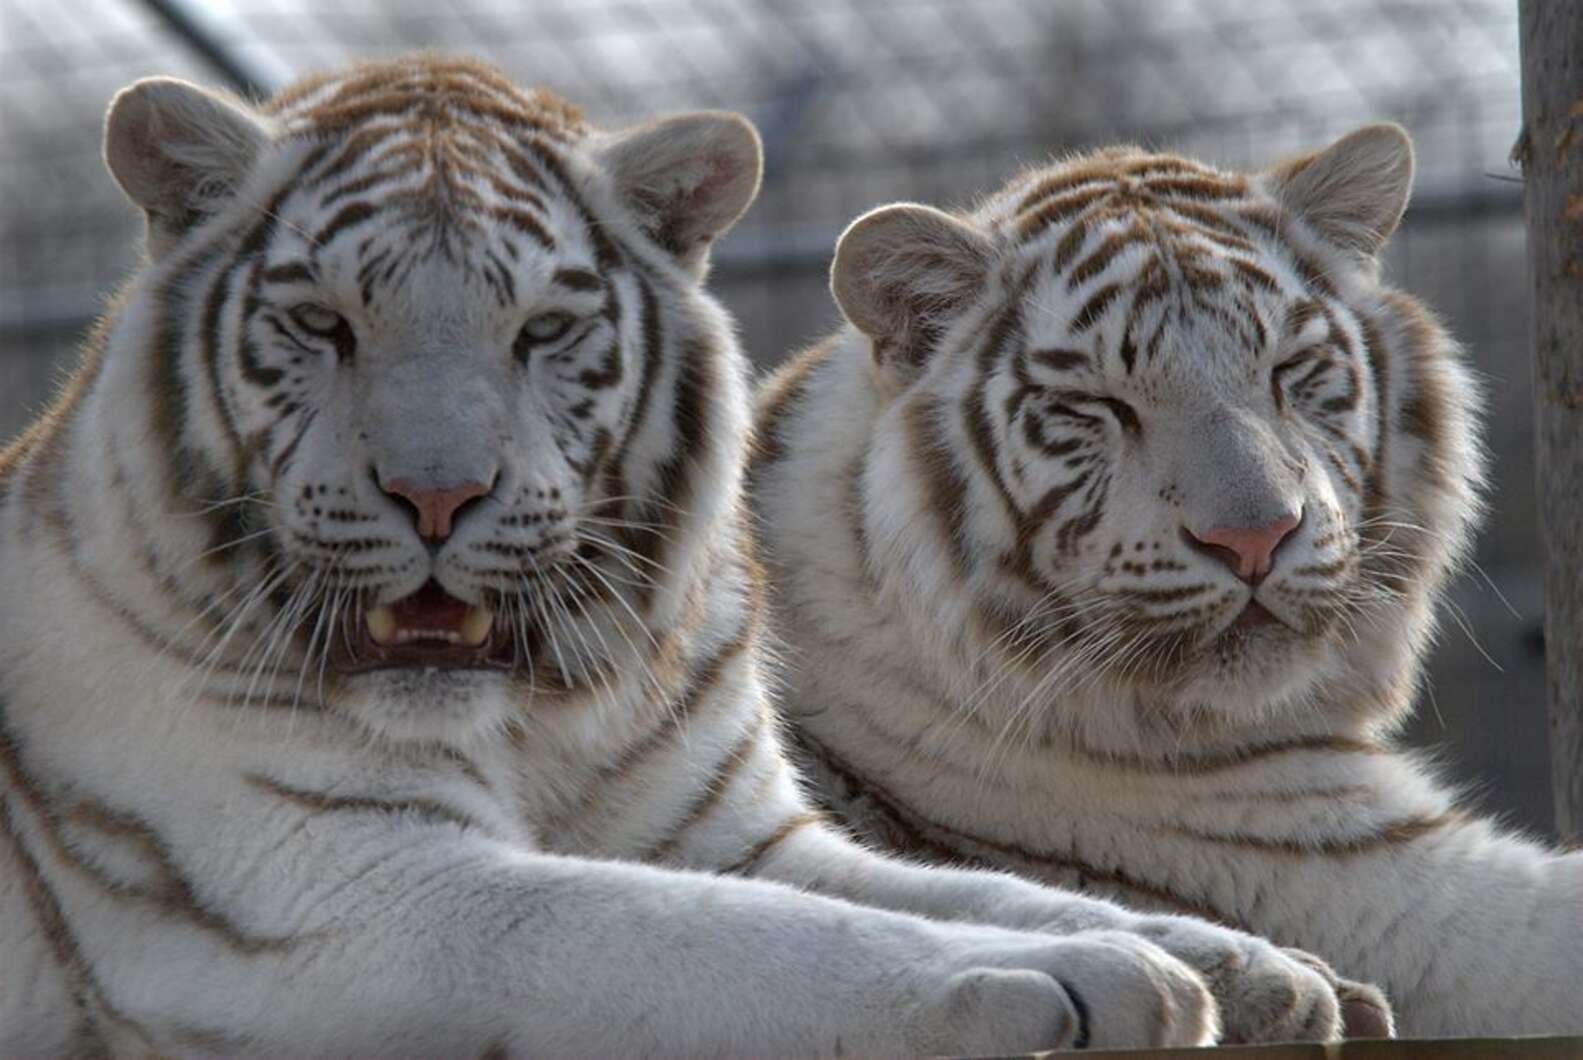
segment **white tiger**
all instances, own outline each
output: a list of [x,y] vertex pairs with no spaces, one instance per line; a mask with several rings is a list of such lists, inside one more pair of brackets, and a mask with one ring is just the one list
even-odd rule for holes
[[1382,985],[1405,1032],[1430,1035],[1583,1030],[1583,853],[1563,854],[1474,818],[1392,737],[1410,710],[1440,591],[1468,544],[1481,481],[1475,387],[1452,339],[1418,302],[1380,282],[1377,255],[1404,210],[1412,177],[1411,144],[1398,126],[1371,126],[1321,151],[1247,176],[1129,147],[1083,155],[1023,174],[969,213],[894,204],[857,219],[839,242],[831,286],[851,326],[788,364],[761,390],[754,489],[791,671],[788,709],[823,799],[864,836],[924,858],[999,867],[1147,907],[1190,911],[1319,953],[1342,973]]
[[304,81],[257,109],[169,79],[142,81],[116,97],[105,130],[108,166],[148,218],[151,259],[117,299],[60,402],[0,457],[0,1053],[386,1055],[985,1053],[1047,1046],[1335,1036],[1339,1004],[1323,964],[1188,918],[1145,917],[1000,875],[913,867],[866,852],[810,811],[783,760],[761,673],[762,584],[743,527],[740,490],[750,409],[743,362],[725,314],[700,286],[708,244],[746,209],[757,189],[761,154],[753,128],[734,114],[692,113],[616,134],[589,129],[571,106],[474,63],[418,56]]

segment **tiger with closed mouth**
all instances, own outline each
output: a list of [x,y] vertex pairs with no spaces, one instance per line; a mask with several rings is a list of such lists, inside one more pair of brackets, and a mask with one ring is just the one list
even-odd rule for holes
[[837,246],[831,285],[850,326],[781,368],[760,390],[754,490],[787,657],[788,711],[821,799],[866,838],[929,860],[997,867],[1147,907],[1197,913],[1306,949],[1387,991],[1406,1033],[1438,1035],[1583,1029],[1583,853],[1563,854],[1479,820],[1391,737],[1410,712],[1441,592],[1470,540],[1482,477],[1474,383],[1453,340],[1421,303],[1381,282],[1379,255],[1408,201],[1413,153],[1401,128],[1375,125],[1260,172],[1238,173],[1142,148],[1110,148],[1027,171],[968,212],[897,203],[856,220]]
[[149,260],[116,299],[59,402],[0,455],[0,1052],[18,1054],[510,1055],[987,1053],[1050,1046],[1335,1037],[1345,1020],[1328,967],[1254,938],[1181,917],[1148,917],[997,874],[925,869],[869,853],[811,810],[783,756],[762,670],[763,585],[740,503],[750,409],[743,359],[724,311],[701,287],[709,244],[747,209],[760,181],[758,136],[739,115],[697,112],[611,133],[591,127],[571,105],[472,62],[417,55],[307,79],[257,107],[166,78],[139,82],[116,97],[106,122],[106,162],[148,221]]

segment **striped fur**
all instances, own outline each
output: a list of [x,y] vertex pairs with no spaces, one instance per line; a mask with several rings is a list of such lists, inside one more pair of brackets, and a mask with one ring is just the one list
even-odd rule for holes
[[[1179,918],[1148,918],[999,875],[916,867],[876,856],[842,836],[804,801],[782,754],[762,675],[764,589],[740,501],[750,409],[743,360],[723,311],[700,287],[708,244],[745,209],[758,184],[758,140],[740,117],[690,114],[615,134],[591,128],[570,105],[472,63],[417,56],[312,79],[255,108],[168,79],[139,83],[116,99],[107,126],[107,161],[148,218],[151,259],[118,298],[59,403],[0,457],[0,1053],[501,1055],[994,1053],[1065,1044],[1197,1043],[1215,1038],[1220,1014],[1201,969],[1232,969],[1226,1025],[1240,1035],[1331,1037],[1338,1013],[1326,975],[1251,939]],[[372,614],[433,585],[462,607],[491,609],[495,627],[466,666],[380,665],[359,646]],[[415,518],[386,481],[485,484],[468,506]]]
[[[1420,303],[1380,282],[1375,255],[1399,216],[1411,175],[1410,147],[1394,127],[1370,127],[1315,155],[1247,175],[1128,147],[1079,156],[1022,175],[969,214],[895,205],[856,222],[838,249],[833,286],[854,325],[792,361],[761,388],[753,485],[790,666],[788,708],[823,800],[861,833],[900,852],[1005,869],[1145,907],[1195,913],[1319,953],[1345,975],[1381,984],[1412,1034],[1579,1031],[1583,952],[1583,854],[1561,854],[1470,816],[1391,738],[1411,708],[1439,594],[1468,545],[1481,477],[1475,388],[1455,343]],[[1255,588],[1194,537],[1208,526],[1261,526],[1294,509],[1302,517]]]

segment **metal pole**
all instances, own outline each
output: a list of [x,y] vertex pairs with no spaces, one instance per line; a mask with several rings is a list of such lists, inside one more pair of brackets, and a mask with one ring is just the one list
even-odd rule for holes
[[235,48],[218,22],[202,5],[191,0],[143,0],[144,4],[159,16],[179,36],[217,70],[236,91],[251,98],[262,99],[283,85],[291,77],[282,63],[252,59]]
[[1557,830],[1564,841],[1583,842],[1583,4],[1538,0],[1519,2],[1523,131],[1514,155],[1523,164],[1528,253],[1530,267],[1536,411],[1535,422],[1539,507],[1546,566],[1546,661]]

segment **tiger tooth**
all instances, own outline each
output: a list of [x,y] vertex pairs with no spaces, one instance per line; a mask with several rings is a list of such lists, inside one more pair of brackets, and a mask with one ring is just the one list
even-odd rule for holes
[[482,607],[470,607],[460,629],[461,639],[467,646],[476,647],[483,645],[492,630],[494,617],[490,609]]
[[397,636],[397,621],[393,609],[388,606],[377,606],[366,613],[366,625],[369,635],[376,644],[387,645]]

